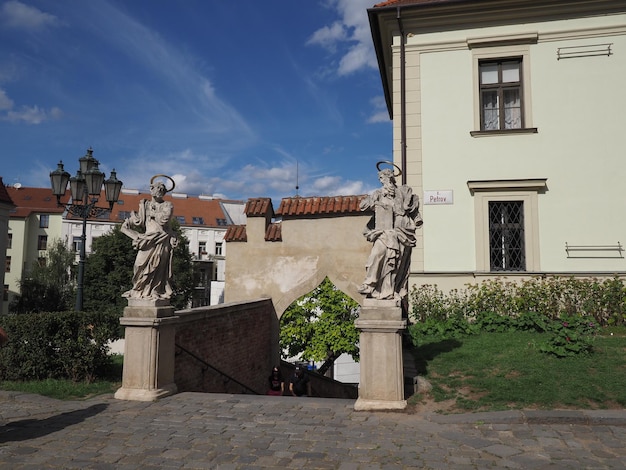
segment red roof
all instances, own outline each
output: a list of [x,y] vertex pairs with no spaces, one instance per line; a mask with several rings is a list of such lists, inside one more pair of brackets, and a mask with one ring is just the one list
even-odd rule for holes
[[318,215],[344,215],[360,213],[360,203],[364,196],[364,195],[357,196],[342,196],[320,197],[295,197],[282,199],[276,214],[285,217]]
[[[223,210],[219,199],[196,197],[189,197],[185,195],[167,194],[164,199],[172,202],[174,207],[174,215],[183,226],[217,227],[224,227],[232,222]],[[10,213],[10,217],[24,218],[33,213],[54,213],[61,214],[66,211],[64,206],[58,207],[56,199],[49,188],[33,188],[25,187],[17,188],[9,186],[5,189],[16,207]],[[138,210],[140,199],[150,199],[151,195],[147,193],[132,193],[125,191],[120,194],[118,202],[114,205],[108,217],[96,219],[113,222],[120,222],[127,217],[129,212]],[[99,198],[98,207],[109,208],[103,191]],[[69,190],[65,197],[60,198],[63,203],[69,202],[70,197]],[[77,217],[68,213],[67,218],[72,219]]]
[[246,242],[247,240],[246,225],[232,225],[228,227],[228,228],[224,237],[224,240],[228,242]]
[[58,207],[56,199],[50,188],[43,188],[21,187],[17,188],[13,186],[10,186],[5,188],[10,198],[16,207],[9,212],[10,217],[21,218],[25,218],[29,216],[33,213],[60,214],[64,213],[64,207]]
[[[167,193],[163,199],[172,202],[174,209],[174,217],[177,218],[182,226],[211,227],[224,227],[230,223],[232,223],[224,212],[219,199],[205,198],[174,193],[174,194]],[[99,220],[107,220],[115,222],[120,222],[127,217],[129,212],[138,210],[140,201],[144,199],[150,199],[151,195],[147,193],[132,193],[128,191],[123,191],[120,195],[117,203],[114,204],[108,218]],[[100,196],[98,206],[105,207],[109,207],[103,191]],[[70,214],[67,218],[73,218]]]
[[254,217],[270,215],[270,217],[273,217],[273,208],[272,203],[270,198],[250,198],[247,202],[245,207],[244,212],[248,217]]

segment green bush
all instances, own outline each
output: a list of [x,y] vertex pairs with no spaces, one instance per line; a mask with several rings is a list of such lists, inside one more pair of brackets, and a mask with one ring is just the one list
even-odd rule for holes
[[538,313],[551,320],[556,320],[563,316],[574,315],[586,318],[600,326],[619,326],[626,325],[626,287],[623,280],[617,277],[610,279],[548,277],[550,278],[533,278],[517,283],[504,279],[488,280],[478,284],[468,284],[464,290],[453,290],[448,293],[441,292],[436,285],[413,286],[410,296],[411,311],[410,318],[416,322],[422,322],[429,318],[441,320],[461,314],[468,320],[475,319],[486,312],[514,318],[523,313]]
[[445,294],[432,284],[414,287],[411,293],[411,310],[409,318],[416,323],[409,326],[409,333],[416,346],[423,337],[450,339],[482,332],[536,331],[550,333],[549,339],[539,347],[542,352],[560,357],[591,353],[594,337],[599,326],[624,325],[626,317],[625,312],[626,289],[622,280],[617,277],[609,280],[565,278],[554,277],[550,278],[535,278],[519,283],[515,283],[500,279],[486,281],[478,285],[468,285],[466,290],[455,290]]
[[5,347],[0,350],[0,380],[22,380],[67,379],[78,381],[93,382],[110,364],[107,341],[120,339],[119,315],[114,312],[59,312],[0,316],[0,324],[8,334],[9,341]]

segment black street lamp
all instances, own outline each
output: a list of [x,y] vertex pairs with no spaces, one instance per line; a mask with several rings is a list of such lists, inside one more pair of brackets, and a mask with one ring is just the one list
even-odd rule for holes
[[[111,177],[105,181],[105,174],[98,169],[99,161],[93,157],[93,149],[89,148],[86,155],[79,159],[80,168],[73,178],[65,169],[61,160],[56,170],[50,173],[52,192],[57,197],[57,206],[64,206],[72,214],[82,219],[82,231],[79,262],[75,311],[83,311],[83,286],[84,276],[86,233],[87,220],[111,210],[118,199],[123,182],[117,179],[115,169],[111,170]],[[103,184],[104,185],[106,201],[110,204],[108,208],[96,207]],[[69,181],[72,203],[61,203],[61,197],[65,195]]]

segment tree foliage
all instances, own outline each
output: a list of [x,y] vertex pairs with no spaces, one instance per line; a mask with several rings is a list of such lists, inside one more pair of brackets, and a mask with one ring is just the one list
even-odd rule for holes
[[281,319],[280,344],[287,357],[300,356],[303,360],[326,361],[318,371],[323,374],[341,354],[346,353],[351,355],[357,361],[359,357],[359,349],[358,344],[359,334],[354,322],[358,315],[359,305],[353,300],[335,287],[327,277],[320,285],[308,294],[298,299],[286,310]]
[[173,278],[172,285],[174,293],[170,303],[177,309],[187,308],[192,298],[195,282],[194,268],[191,253],[189,249],[189,241],[181,229],[180,224],[177,219],[172,219],[172,228],[177,235],[178,243],[173,252],[172,268],[173,272]]
[[88,256],[85,267],[84,288],[84,297],[83,302],[85,311],[96,311],[105,309],[114,309],[121,315],[127,303],[126,299],[122,297],[122,293],[132,288],[133,266],[137,252],[132,246],[131,239],[120,231],[120,226],[116,225],[112,231],[93,240],[92,245],[92,253]]
[[9,307],[9,312],[22,314],[24,313],[57,312],[73,309],[75,298],[75,286],[72,275],[75,256],[74,252],[70,251],[61,239],[52,240],[51,246],[48,251],[45,263],[34,262],[30,268],[25,271],[20,282],[20,294],[15,297]]

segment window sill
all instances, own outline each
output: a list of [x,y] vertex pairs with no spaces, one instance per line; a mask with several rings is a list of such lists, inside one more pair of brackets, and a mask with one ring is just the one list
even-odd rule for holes
[[479,131],[471,131],[470,134],[473,137],[481,137],[501,135],[508,135],[529,134],[533,134],[538,133],[538,128],[522,128],[520,129],[509,129],[501,130]]

